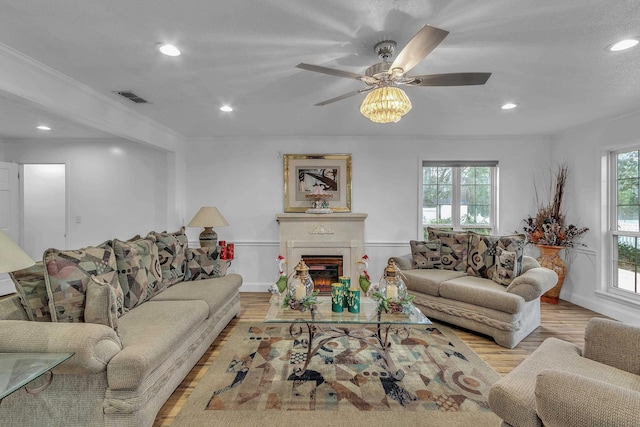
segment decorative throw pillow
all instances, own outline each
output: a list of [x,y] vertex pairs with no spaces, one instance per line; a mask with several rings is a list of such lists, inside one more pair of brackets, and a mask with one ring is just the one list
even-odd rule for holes
[[184,232],[185,228],[183,226],[178,232],[174,233],[160,232],[150,232],[147,237],[153,239],[158,248],[158,252],[162,274],[163,285],[167,287],[184,280],[186,265],[186,250],[188,246],[188,239]]
[[468,263],[467,259],[469,240],[469,234],[465,232],[463,233],[455,233],[450,237],[441,236],[438,240],[441,242],[441,259],[440,266],[436,268],[460,271],[466,271]]
[[10,273],[10,276],[14,283],[16,289],[29,320],[35,321],[52,322],[49,306],[49,299],[46,285],[43,262],[39,261],[33,266]]
[[220,250],[220,246],[206,248],[187,248],[187,270],[185,280],[191,281],[225,276],[228,264],[226,260],[219,259]]
[[[87,285],[86,294],[86,300],[84,314],[84,319],[85,323],[91,323],[102,324],[110,327],[117,332],[118,326],[118,305],[116,291],[112,283],[114,279],[110,279],[107,275],[96,276],[92,275]],[[117,275],[113,274],[110,276],[115,278],[117,283]]]
[[504,250],[500,247],[496,247],[495,268],[495,272],[492,278],[493,281],[507,287],[517,275],[517,256],[516,252]]
[[[498,238],[496,245],[496,258],[497,256],[497,248],[516,253],[516,263],[515,267],[516,276],[520,275],[522,271],[522,267],[523,259],[524,249],[526,242],[526,234],[512,234],[514,235],[497,236]],[[491,278],[492,271],[488,271],[489,278]]]
[[92,275],[100,275],[117,270],[117,266],[113,247],[111,242],[107,241],[98,246],[88,247],[76,250],[67,250],[47,249],[44,254],[44,263],[46,271],[45,278],[49,300],[49,307],[53,322],[84,322],[84,308],[86,287]]
[[131,242],[124,242],[114,238],[113,242],[117,265],[120,285],[122,289],[124,297],[124,308],[131,309],[142,303],[163,290],[162,275],[159,262],[157,246],[151,239],[142,239]]
[[498,238],[497,236],[482,235],[470,231],[469,249],[467,263],[468,261],[467,274],[485,278],[489,278],[489,271],[494,265],[496,246]]
[[437,240],[429,242],[411,240],[410,243],[412,258],[412,269],[429,269],[438,268],[441,261],[441,256],[440,252],[441,248],[441,242]]

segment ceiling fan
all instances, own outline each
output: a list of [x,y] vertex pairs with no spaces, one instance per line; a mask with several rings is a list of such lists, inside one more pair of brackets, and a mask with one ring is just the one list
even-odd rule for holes
[[316,106],[323,106],[362,93],[369,92],[361,106],[361,112],[373,121],[383,123],[396,122],[411,109],[411,104],[405,93],[397,86],[447,86],[484,85],[492,73],[480,72],[450,73],[409,76],[407,74],[442,42],[449,32],[426,24],[406,45],[397,55],[393,62],[389,62],[398,44],[392,40],[381,41],[375,45],[374,50],[382,61],[367,68],[365,75],[337,69],[304,63],[300,63],[296,67],[302,69],[346,78],[355,79],[365,83],[366,87],[317,103]]

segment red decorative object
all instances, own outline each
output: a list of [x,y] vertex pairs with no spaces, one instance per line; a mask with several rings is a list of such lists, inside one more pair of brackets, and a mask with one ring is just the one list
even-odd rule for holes
[[234,244],[232,243],[228,243],[226,247],[227,249],[227,259],[229,260],[233,260],[234,258]]

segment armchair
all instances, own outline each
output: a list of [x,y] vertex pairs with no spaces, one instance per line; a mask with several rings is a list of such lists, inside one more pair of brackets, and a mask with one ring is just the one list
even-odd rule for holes
[[515,369],[493,385],[489,395],[489,406],[502,420],[502,427],[556,426],[569,427],[607,426],[628,427],[640,425],[640,326],[634,326],[607,319],[592,318],[586,326],[584,349],[562,340],[549,338]]

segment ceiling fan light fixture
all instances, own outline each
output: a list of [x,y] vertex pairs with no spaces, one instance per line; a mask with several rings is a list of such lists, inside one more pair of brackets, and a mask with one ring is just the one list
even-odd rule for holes
[[373,90],[366,96],[361,105],[360,110],[361,114],[376,123],[388,123],[397,122],[412,109],[412,105],[406,94],[403,90],[393,86],[384,86]]

